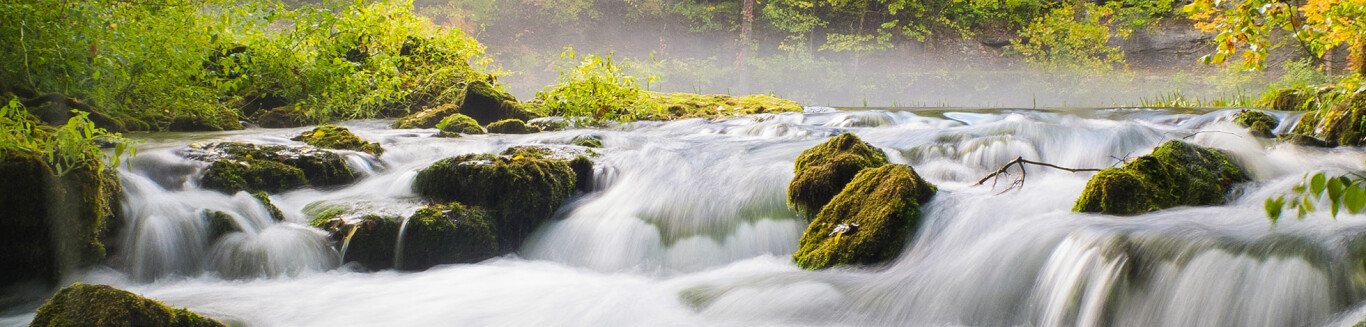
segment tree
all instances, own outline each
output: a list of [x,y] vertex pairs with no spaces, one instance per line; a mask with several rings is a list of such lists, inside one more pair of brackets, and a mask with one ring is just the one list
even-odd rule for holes
[[1185,11],[1198,21],[1197,27],[1205,31],[1218,33],[1215,40],[1217,44],[1216,52],[1200,59],[1205,63],[1223,63],[1228,58],[1241,53],[1243,67],[1247,69],[1263,69],[1269,50],[1273,45],[1272,38],[1277,29],[1286,31],[1309,57],[1319,60],[1331,49],[1341,46],[1350,48],[1354,71],[1358,74],[1366,74],[1366,65],[1362,64],[1366,51],[1366,15],[1366,0],[1306,0],[1299,6],[1292,0],[1246,0],[1239,2],[1216,0],[1195,0],[1192,4],[1186,6]]

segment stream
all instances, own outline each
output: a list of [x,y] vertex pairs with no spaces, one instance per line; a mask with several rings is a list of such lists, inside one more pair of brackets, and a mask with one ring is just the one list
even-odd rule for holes
[[[108,266],[68,280],[108,284],[233,324],[256,326],[1209,326],[1350,326],[1366,315],[1366,271],[1346,260],[1355,248],[1366,247],[1366,216],[1342,213],[1333,219],[1325,209],[1296,220],[1293,211],[1272,227],[1262,201],[1289,191],[1309,173],[1366,170],[1361,148],[1311,148],[1254,138],[1230,120],[1236,110],[1079,109],[1075,110],[842,110],[814,107],[803,113],[764,114],[727,119],[644,122],[523,135],[475,135],[456,138],[434,138],[435,130],[394,130],[386,120],[351,121],[339,124],[385,148],[384,156],[337,150],[363,178],[340,188],[295,190],[270,196],[287,218],[279,223],[249,193],[227,194],[198,188],[196,178],[208,163],[181,157],[191,145],[223,141],[303,145],[288,138],[310,128],[132,135],[145,142],[121,172],[128,220]],[[365,271],[344,263],[325,232],[309,226],[309,216],[324,207],[340,205],[367,212],[409,216],[426,203],[410,190],[416,172],[441,159],[467,153],[495,153],[512,146],[531,144],[566,147],[578,136],[601,137],[603,147],[595,150],[595,190],[572,198],[528,239],[517,253],[474,264],[441,265],[421,272]],[[901,256],[884,266],[805,271],[790,260],[807,223],[786,206],[786,191],[798,153],[846,130],[885,151],[892,163],[908,164],[941,190],[922,209],[921,225]],[[1236,186],[1227,205],[1208,207],[1182,207],[1129,217],[1074,213],[1072,207],[1092,173],[1074,173],[1031,166],[1021,189],[1002,192],[1011,180],[974,187],[976,181],[1017,157],[1073,168],[1108,168],[1173,138],[1224,150],[1249,171],[1253,181]],[[203,209],[229,212],[243,231],[211,240]],[[5,311],[0,325],[26,326],[36,302],[24,310]],[[1277,132],[1292,129],[1298,114],[1271,112],[1283,121]]]

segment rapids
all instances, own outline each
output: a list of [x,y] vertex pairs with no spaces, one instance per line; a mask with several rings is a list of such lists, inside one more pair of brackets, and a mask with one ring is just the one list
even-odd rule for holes
[[[1263,211],[1263,200],[1288,191],[1311,171],[1339,173],[1366,169],[1360,148],[1317,149],[1257,140],[1229,120],[1236,110],[1186,111],[1131,109],[1067,110],[835,110],[811,107],[806,113],[767,114],[713,121],[638,122],[609,127],[518,135],[483,135],[436,139],[433,130],[392,130],[384,120],[342,123],[364,139],[382,143],[387,152],[379,158],[360,152],[340,151],[363,178],[342,188],[297,190],[271,196],[288,218],[279,224],[247,193],[229,195],[197,188],[195,177],[207,164],[177,154],[192,144],[223,140],[299,145],[288,137],[306,129],[252,129],[228,132],[135,135],[147,142],[121,171],[128,220],[109,266],[67,279],[115,286],[231,323],[255,326],[789,326],[794,325],[907,326],[1334,326],[1354,324],[1366,311],[1366,272],[1348,262],[1349,250],[1366,244],[1366,217],[1343,214],[1334,219],[1324,210],[1297,221],[1292,214],[1273,227]],[[515,254],[476,264],[444,265],[420,272],[361,272],[343,264],[324,233],[308,226],[308,215],[337,204],[365,211],[409,215],[424,204],[410,190],[415,172],[438,160],[459,154],[494,152],[522,143],[564,146],[583,135],[601,137],[604,148],[594,150],[596,190],[572,199]],[[901,256],[887,266],[804,272],[790,261],[806,224],[784,204],[793,161],[801,151],[847,130],[887,152],[891,162],[909,164],[941,190],[923,209],[922,226]],[[1131,217],[1072,213],[1071,208],[1091,174],[1030,168],[1023,189],[1001,193],[1006,184],[973,186],[978,179],[1017,157],[1077,168],[1104,168],[1146,153],[1165,140],[1180,139],[1225,150],[1250,171],[1254,181],[1239,186],[1228,204],[1216,207],[1182,207]],[[243,231],[210,241],[203,209],[229,212]],[[0,325],[27,325],[38,302],[1,312]],[[1277,131],[1292,129],[1296,114],[1273,113],[1283,120]]]

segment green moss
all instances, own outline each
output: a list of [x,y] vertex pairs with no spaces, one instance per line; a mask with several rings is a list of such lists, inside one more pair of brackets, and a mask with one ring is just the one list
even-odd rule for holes
[[1271,109],[1283,111],[1299,111],[1304,110],[1309,107],[1309,103],[1315,98],[1311,91],[1294,88],[1286,88],[1276,92],[1271,102]]
[[526,156],[513,157],[469,154],[440,160],[417,174],[413,186],[416,193],[426,198],[440,202],[458,202],[488,209],[494,218],[499,240],[506,249],[513,249],[535,228],[550,217],[570,195],[576,183],[575,173],[565,160],[546,159]]
[[726,95],[709,95],[686,93],[651,93],[647,98],[651,101],[655,101],[657,106],[665,109],[662,115],[650,117],[641,117],[645,119],[664,120],[694,118],[706,118],[713,119],[764,113],[803,112],[803,107],[794,101],[778,98],[767,95],[749,95],[737,97]]
[[122,192],[116,173],[112,170],[97,171],[85,165],[69,170],[65,175],[57,176],[40,154],[21,150],[0,148],[0,179],[4,180],[5,190],[0,193],[0,241],[0,287],[27,280],[37,280],[50,283],[55,282],[62,275],[104,260],[112,232],[122,225],[119,208]]
[[459,134],[485,134],[484,130],[474,119],[462,114],[452,114],[441,120],[435,127],[441,131],[442,135]]
[[246,190],[252,192],[262,191],[272,193],[298,188],[308,184],[304,171],[296,167],[273,161],[250,159],[242,161],[228,160],[219,160],[210,165],[205,171],[201,179],[200,186],[209,189],[230,193]]
[[258,126],[268,128],[283,128],[300,127],[308,125],[311,120],[307,116],[304,110],[292,105],[286,105],[266,110],[260,110],[253,115],[250,120]]
[[213,241],[224,235],[235,232],[243,231],[233,217],[229,214],[221,211],[213,210],[204,210],[201,214],[206,221],[209,235],[208,240]]
[[263,204],[262,205],[269,211],[271,217],[274,221],[281,222],[285,220],[285,216],[281,210],[272,203],[269,196],[266,192],[256,192],[251,195]]
[[600,148],[603,146],[600,138],[593,136],[581,135],[583,136],[577,136],[572,139],[571,143],[575,145],[592,148]]
[[1181,141],[1173,140],[1165,143],[1154,150],[1152,154],[1134,159],[1121,167],[1105,169],[1092,177],[1072,210],[1079,212],[1091,212],[1120,215],[1132,215],[1179,206],[1215,205],[1224,203],[1227,192],[1234,183],[1247,181],[1248,177],[1243,169],[1235,164],[1225,155],[1215,150],[1189,144]]
[[860,139],[852,133],[844,133],[801,153],[795,161],[795,175],[788,188],[788,205],[809,218],[815,215],[863,169],[879,167],[887,163],[886,155],[882,151]]
[[[306,185],[317,187],[326,187],[346,184],[354,181],[358,176],[350,168],[341,156],[333,152],[304,147],[266,146],[235,142],[227,142],[208,145],[200,152],[206,152],[199,158],[214,161],[201,180],[209,180],[209,185],[215,185],[211,188],[232,194],[240,190],[265,191],[273,193]],[[276,181],[285,184],[278,187],[267,184],[248,187],[249,178],[240,174],[246,167],[230,167],[229,163],[250,163],[259,161],[279,163],[294,169],[282,168],[287,178]],[[293,178],[293,169],[302,172],[304,179],[302,185],[298,180]],[[265,164],[274,169],[279,165]],[[264,178],[263,183],[272,181]]]
[[355,135],[346,128],[328,124],[319,126],[312,130],[303,133],[292,140],[301,141],[313,146],[321,148],[349,150],[359,151],[368,153],[378,156],[383,153],[383,148],[377,143],[367,142]]
[[864,265],[885,262],[896,257],[904,247],[906,241],[919,223],[921,205],[930,200],[937,191],[936,187],[922,180],[911,166],[892,164],[863,170],[837,195],[820,212],[808,227],[802,237],[798,250],[792,255],[797,265],[805,269],[822,269],[845,265]]
[[524,121],[517,119],[507,119],[494,122],[486,126],[489,133],[506,134],[527,134],[541,132],[537,128],[526,125]]
[[[543,131],[557,131],[566,129],[569,125],[568,121],[561,117],[544,117],[530,120],[526,122],[530,126],[535,127]],[[524,105],[531,108],[534,105]]]
[[1235,115],[1233,121],[1241,126],[1248,128],[1251,135],[1257,137],[1270,138],[1275,137],[1273,130],[1280,123],[1279,119],[1264,112],[1255,110],[1242,110]]
[[446,117],[455,114],[459,113],[460,107],[456,104],[448,103],[414,113],[399,119],[393,123],[392,127],[396,129],[408,129],[433,128]]
[[184,309],[173,309],[159,302],[122,290],[105,285],[97,285],[77,283],[64,288],[38,308],[36,316],[29,326],[173,326],[180,327],[225,326],[219,322]]
[[[330,235],[339,250],[346,245],[346,252],[342,253],[344,262],[354,262],[370,270],[380,270],[393,268],[395,247],[401,223],[401,219],[397,217],[384,217],[376,215],[366,215],[353,223],[349,223],[342,219],[336,218],[325,219],[320,217],[312,222],[313,226],[324,230]],[[345,245],[347,235],[351,235],[350,243]]]

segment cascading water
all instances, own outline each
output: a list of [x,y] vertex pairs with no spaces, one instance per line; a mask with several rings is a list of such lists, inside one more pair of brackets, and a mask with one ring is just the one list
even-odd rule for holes
[[[1366,272],[1353,261],[1366,240],[1366,218],[1320,212],[1270,225],[1261,200],[1289,191],[1306,172],[1362,170],[1365,156],[1359,149],[1318,149],[1259,141],[1228,121],[1232,111],[1194,112],[1139,110],[1034,111],[1030,110],[837,111],[814,109],[802,114],[769,114],[715,121],[638,122],[604,129],[579,129],[533,134],[434,138],[432,130],[392,130],[382,121],[356,121],[345,126],[386,148],[383,157],[339,150],[362,178],[350,185],[327,189],[306,189],[271,195],[286,221],[276,223],[262,204],[247,193],[227,194],[200,189],[195,177],[207,164],[178,155],[191,144],[228,140],[267,144],[303,145],[284,138],[303,129],[254,130],[217,133],[155,135],[123,171],[128,223],[111,269],[94,271],[78,279],[113,285],[226,321],[254,325],[479,325],[502,326],[577,325],[633,325],[1236,326],[1346,326],[1362,319]],[[425,203],[410,190],[416,171],[440,159],[466,153],[487,153],[522,144],[565,144],[584,135],[601,138],[594,191],[572,199],[514,255],[479,263],[440,266],[421,272],[357,272],[338,262],[341,255],[323,232],[308,226],[308,217],[326,208],[407,217]],[[885,266],[804,272],[789,260],[807,223],[786,208],[785,193],[797,153],[845,130],[887,151],[891,162],[909,164],[941,190],[924,208],[921,226],[901,256]],[[1139,155],[1172,138],[1223,149],[1251,171],[1254,181],[1239,186],[1226,206],[1177,208],[1131,217],[1072,213],[1071,209],[1090,175],[1029,167],[1023,189],[1001,193],[1014,175],[996,185],[972,186],[978,179],[1017,157],[1075,168],[1105,168]],[[213,240],[206,215],[212,211],[227,213],[239,230]],[[25,325],[33,314],[0,317],[0,324]],[[1296,120],[1283,114],[1282,132]]]

